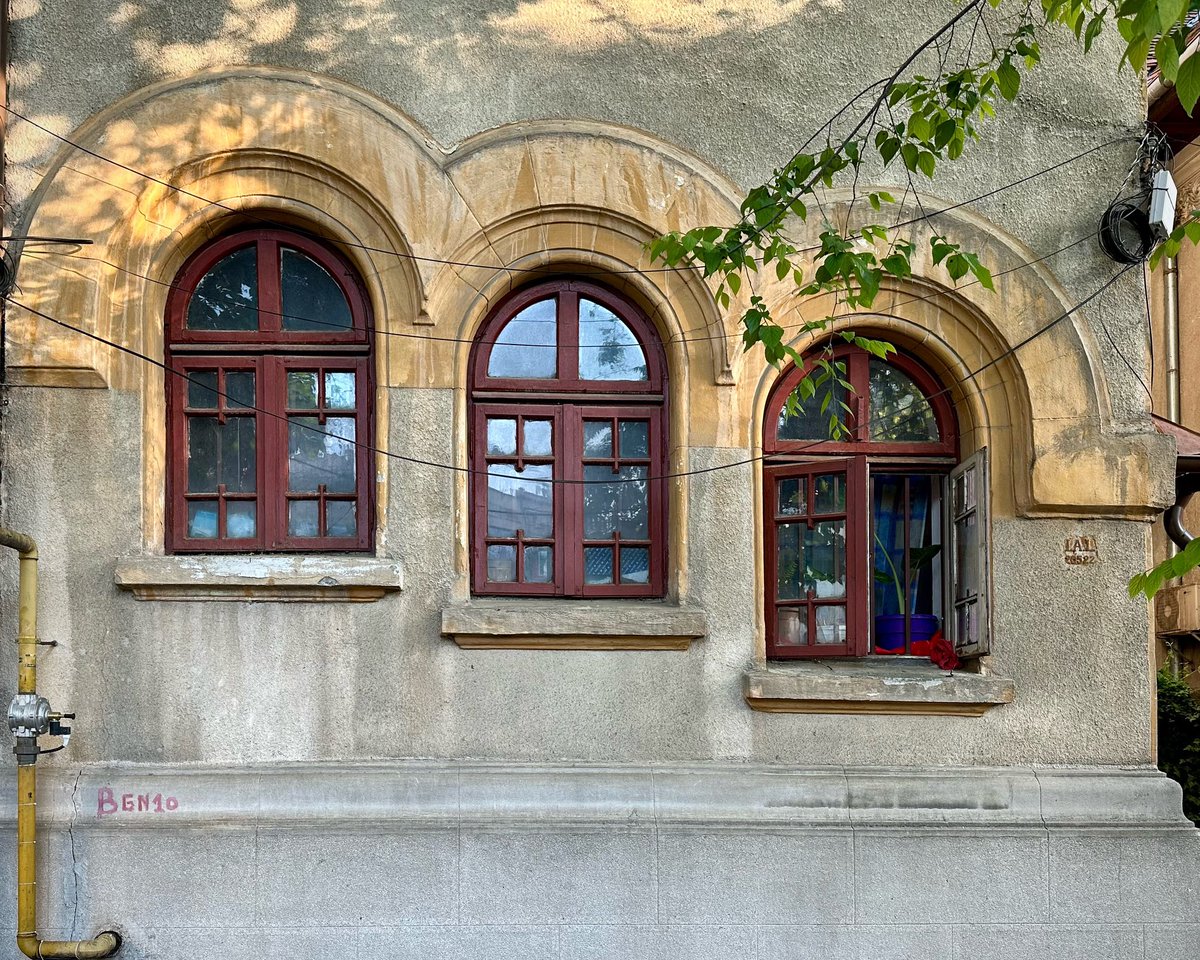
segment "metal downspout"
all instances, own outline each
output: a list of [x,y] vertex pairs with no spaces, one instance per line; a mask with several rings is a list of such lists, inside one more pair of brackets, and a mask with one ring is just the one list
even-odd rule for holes
[[48,703],[36,695],[37,638],[36,625],[37,587],[37,550],[35,542],[27,536],[0,526],[0,545],[19,551],[19,624],[17,640],[19,647],[18,693],[9,717],[16,739],[18,803],[17,842],[17,946],[28,958],[105,958],[113,955],[121,946],[121,937],[115,931],[106,931],[87,941],[51,941],[38,939],[36,928],[36,761],[39,750],[37,739],[44,726],[63,719],[62,715],[51,713]]
[[1164,263],[1164,318],[1166,330],[1165,359],[1166,371],[1167,417],[1172,423],[1179,424],[1181,402],[1179,368],[1180,363],[1178,293],[1178,267],[1176,258],[1165,258]]

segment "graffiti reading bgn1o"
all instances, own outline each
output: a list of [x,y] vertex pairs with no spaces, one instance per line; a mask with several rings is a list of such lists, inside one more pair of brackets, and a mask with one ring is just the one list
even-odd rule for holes
[[122,812],[127,813],[153,813],[157,814],[173,812],[179,808],[179,800],[173,796],[164,796],[160,793],[123,793],[118,799],[111,787],[102,787],[97,791],[97,818]]

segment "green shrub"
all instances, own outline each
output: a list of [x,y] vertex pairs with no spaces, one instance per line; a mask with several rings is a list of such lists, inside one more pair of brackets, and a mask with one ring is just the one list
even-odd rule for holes
[[1165,773],[1180,783],[1183,789],[1184,814],[1194,821],[1200,820],[1200,701],[1183,680],[1164,667],[1158,674],[1158,765]]

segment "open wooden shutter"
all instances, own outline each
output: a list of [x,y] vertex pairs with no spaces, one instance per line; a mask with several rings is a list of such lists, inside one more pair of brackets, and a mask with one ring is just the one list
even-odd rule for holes
[[950,559],[949,634],[959,657],[975,657],[990,653],[989,569],[988,564],[989,519],[988,514],[989,490],[986,448],[982,448],[955,468],[950,475]]

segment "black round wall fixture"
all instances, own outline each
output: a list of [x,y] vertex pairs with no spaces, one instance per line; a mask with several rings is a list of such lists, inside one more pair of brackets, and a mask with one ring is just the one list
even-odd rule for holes
[[1107,256],[1119,263],[1131,264],[1144,261],[1149,255],[1154,245],[1154,237],[1150,228],[1148,212],[1136,202],[1124,201],[1112,205],[1106,210],[1101,219],[1099,235],[1100,245]]

